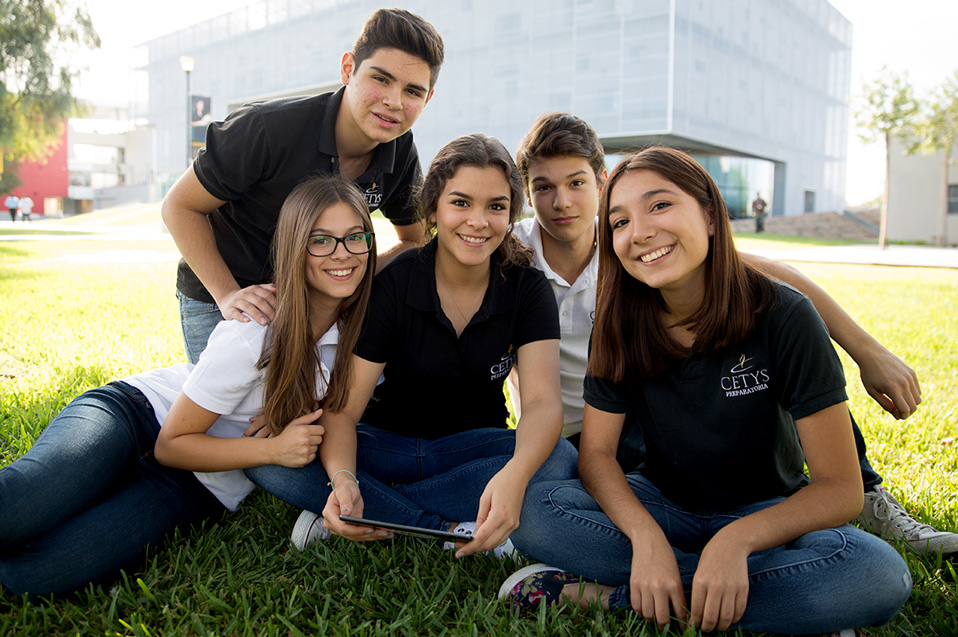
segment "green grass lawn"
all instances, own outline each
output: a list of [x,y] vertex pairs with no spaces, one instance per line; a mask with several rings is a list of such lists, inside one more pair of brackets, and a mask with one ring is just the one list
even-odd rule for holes
[[[256,491],[238,513],[226,515],[219,523],[174,539],[149,555],[144,569],[127,575],[112,588],[86,590],[75,597],[32,604],[0,591],[0,634],[164,635],[168,634],[511,635],[657,634],[631,613],[547,610],[523,615],[493,600],[500,582],[516,565],[479,557],[458,561],[434,545],[410,541],[358,545],[336,538],[299,554],[289,546],[288,533],[299,512],[272,497]],[[0,294],[3,322],[0,332],[0,465],[7,465],[26,451],[46,424],[71,399],[84,390],[139,371],[184,361],[174,294],[175,263],[171,259],[142,263],[124,261],[130,252],[170,256],[176,252],[170,241],[107,243],[81,241],[0,243]],[[958,442],[958,320],[958,274],[957,270],[800,264],[796,265],[838,298],[855,318],[919,372],[924,400],[918,413],[903,424],[886,415],[863,393],[855,366],[844,356],[852,408],[870,445],[872,460],[896,495],[918,517],[951,531],[958,531]],[[910,602],[889,626],[866,632],[875,635],[958,635],[958,579],[951,561],[908,555],[916,586]]]

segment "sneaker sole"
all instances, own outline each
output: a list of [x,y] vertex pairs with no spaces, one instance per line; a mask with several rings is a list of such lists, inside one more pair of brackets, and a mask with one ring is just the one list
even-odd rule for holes
[[510,595],[513,588],[520,582],[530,575],[543,570],[552,570],[556,568],[544,563],[537,563],[522,568],[508,577],[501,586],[497,595],[497,599],[505,599]]
[[320,523],[321,517],[307,510],[303,510],[295,523],[291,533],[290,540],[293,545],[299,552],[303,552],[307,545],[307,540],[312,530],[316,524]]

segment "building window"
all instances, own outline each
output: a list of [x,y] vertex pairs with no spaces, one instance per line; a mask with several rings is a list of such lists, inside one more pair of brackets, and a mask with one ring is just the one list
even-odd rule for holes
[[948,186],[948,214],[954,214],[958,215],[958,184],[953,184]]

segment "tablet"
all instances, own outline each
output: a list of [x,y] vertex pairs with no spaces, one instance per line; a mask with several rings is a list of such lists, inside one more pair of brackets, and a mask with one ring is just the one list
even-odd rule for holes
[[423,538],[456,542],[460,541],[467,542],[473,539],[469,536],[461,535],[448,531],[442,531],[425,528],[411,526],[344,515],[340,515],[339,520],[350,524],[367,526],[391,531],[401,534]]

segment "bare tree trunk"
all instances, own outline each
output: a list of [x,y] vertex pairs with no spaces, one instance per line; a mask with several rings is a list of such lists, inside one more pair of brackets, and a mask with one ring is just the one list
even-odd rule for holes
[[883,250],[887,248],[888,201],[889,197],[890,163],[890,142],[891,132],[886,129],[885,136],[886,153],[885,164],[885,177],[881,203],[880,216],[879,248]]

